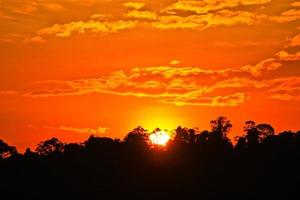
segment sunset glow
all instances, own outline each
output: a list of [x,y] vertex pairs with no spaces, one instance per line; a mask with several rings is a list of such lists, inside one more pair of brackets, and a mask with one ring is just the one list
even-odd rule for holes
[[300,1],[294,0],[154,0],[14,0],[1,0],[0,12],[0,137],[24,151],[28,146],[34,148],[39,141],[55,136],[66,142],[83,141],[92,134],[105,137],[122,138],[133,128],[140,125],[151,131],[156,127],[172,130],[178,126],[189,127],[198,127],[202,130],[210,128],[209,121],[220,115],[226,116],[235,124],[229,136],[232,140],[236,136],[242,134],[244,121],[251,120],[273,124],[276,131],[300,129],[299,117],[300,113]]
[[152,144],[165,146],[170,139],[170,135],[164,131],[157,131],[155,132],[151,134],[150,133],[149,139],[151,140]]
[[0,0],[0,173],[0,199],[36,199],[66,197],[70,199],[151,199],[155,200],[224,199],[235,197],[241,199],[288,199],[293,196],[300,199],[299,186],[294,182],[300,178],[300,0]]

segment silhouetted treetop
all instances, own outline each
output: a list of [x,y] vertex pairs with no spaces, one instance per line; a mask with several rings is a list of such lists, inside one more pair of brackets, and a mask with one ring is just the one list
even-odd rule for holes
[[227,135],[230,131],[232,127],[232,125],[229,119],[228,119],[225,117],[221,116],[214,120],[211,120],[211,125],[212,133],[216,135],[218,135],[223,138],[227,138]]
[[148,145],[149,141],[148,133],[146,129],[145,129],[141,126],[139,126],[135,128],[125,136],[124,141],[125,143],[133,145],[142,145],[140,146]]
[[64,148],[64,144],[58,139],[54,137],[50,139],[42,142],[37,145],[36,151],[39,155],[46,156],[51,154],[55,154],[63,152]]
[[17,154],[17,150],[14,146],[10,146],[2,140],[0,140],[0,160],[2,157],[2,159],[10,157]]
[[245,124],[244,128],[245,136],[241,136],[237,138],[238,142],[237,144],[238,148],[242,148],[251,147],[255,146],[260,143],[267,139],[269,137],[274,135],[275,133],[274,129],[271,125],[263,123],[261,124],[255,125],[257,124],[253,121],[246,121]]

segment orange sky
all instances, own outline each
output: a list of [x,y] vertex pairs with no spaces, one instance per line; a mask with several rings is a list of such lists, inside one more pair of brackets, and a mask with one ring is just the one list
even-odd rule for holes
[[172,129],[179,125],[208,129],[210,120],[225,114],[233,123],[234,127],[230,138],[242,133],[243,121],[251,119],[272,124],[277,131],[299,129],[300,99],[300,2],[288,0],[160,0],[155,1],[145,0],[134,1],[116,0],[15,0],[1,0],[0,5],[0,138],[17,147],[22,151],[28,146],[33,147],[40,141],[55,136],[66,142],[81,141],[87,138],[90,134],[123,138],[125,134],[138,125],[142,125],[151,130],[156,127]]

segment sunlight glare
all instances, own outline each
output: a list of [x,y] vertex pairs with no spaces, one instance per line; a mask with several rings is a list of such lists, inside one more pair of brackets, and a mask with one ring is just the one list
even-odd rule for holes
[[152,144],[165,146],[169,140],[170,139],[170,135],[167,133],[163,131],[157,131],[153,133],[149,136],[150,141],[151,139]]

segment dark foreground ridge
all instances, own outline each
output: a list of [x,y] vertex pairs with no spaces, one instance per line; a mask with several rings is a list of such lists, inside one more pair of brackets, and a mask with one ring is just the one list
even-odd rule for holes
[[212,130],[199,132],[198,130],[178,127],[175,132],[174,136],[165,147],[150,145],[147,133],[142,127],[138,127],[128,134],[122,141],[109,138],[96,137],[92,136],[82,144],[72,143],[64,144],[55,138],[39,143],[34,153],[29,149],[23,154],[17,153],[16,149],[0,140],[0,199],[26,198],[35,199],[161,199],[167,200],[178,199],[269,199],[299,199],[300,167],[300,132],[286,131],[278,134],[274,134],[274,129],[268,124],[256,124],[252,121],[247,121],[245,125],[244,136],[238,137],[234,147],[227,136],[232,126],[229,120],[224,117],[220,117],[215,120],[211,121]]

